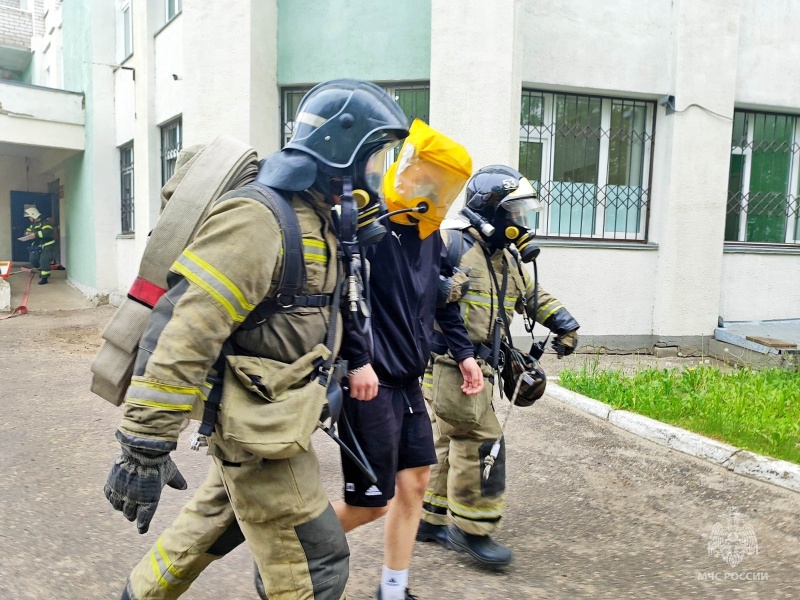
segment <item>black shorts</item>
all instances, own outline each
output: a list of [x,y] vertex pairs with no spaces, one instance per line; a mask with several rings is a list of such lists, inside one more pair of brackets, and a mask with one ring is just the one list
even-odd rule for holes
[[[374,485],[351,459],[342,452],[342,463],[345,487],[344,498],[348,505],[367,507],[384,507],[395,494],[395,476],[400,470],[436,464],[437,460],[431,425],[419,383],[416,379],[411,385],[403,388],[380,386],[377,396],[369,401],[361,401],[345,396],[343,410],[357,440],[377,477],[377,481]],[[351,434],[340,418],[339,434],[348,447],[354,448]]]

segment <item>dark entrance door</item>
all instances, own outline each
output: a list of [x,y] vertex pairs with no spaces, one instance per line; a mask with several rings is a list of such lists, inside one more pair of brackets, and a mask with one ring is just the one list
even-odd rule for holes
[[41,214],[43,222],[53,216],[53,195],[46,193],[39,193],[12,191],[10,204],[11,210],[12,238],[12,260],[16,262],[28,262],[28,247],[31,242],[21,242],[16,239],[25,235],[25,230],[30,223],[24,215],[24,209],[26,205],[35,205]]

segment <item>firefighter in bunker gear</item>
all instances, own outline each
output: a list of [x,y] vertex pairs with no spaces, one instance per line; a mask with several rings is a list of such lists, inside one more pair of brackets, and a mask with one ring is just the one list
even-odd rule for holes
[[[248,319],[264,301],[274,301],[284,266],[281,227],[275,213],[247,187],[225,195],[211,211],[192,242],[173,265],[169,289],[157,303],[142,340],[117,437],[124,450],[108,477],[104,492],[112,505],[146,533],[164,484],[185,489],[186,485],[168,454],[176,447],[181,424],[196,402],[208,399],[211,384],[220,385],[217,360],[225,346],[222,364],[227,363],[221,416],[208,442],[213,462],[205,482],[130,575],[123,598],[134,600],[173,599],[184,593],[206,566],[247,540],[271,600],[338,600],[345,597],[349,555],[345,535],[320,483],[318,460],[312,448],[283,458],[266,459],[249,452],[222,426],[227,398],[253,398],[266,389],[256,375],[231,370],[238,364],[285,365],[290,371],[331,335],[339,283],[338,244],[331,213],[335,180],[350,179],[358,186],[365,180],[371,156],[408,135],[407,121],[397,103],[375,84],[350,80],[334,80],[314,87],[299,105],[295,134],[284,150],[263,160],[256,179],[271,195],[283,197],[295,213],[303,243],[304,285],[300,295],[274,309],[265,319]],[[294,388],[309,383],[307,374],[290,382]],[[229,412],[226,424],[248,416]],[[332,352],[338,352],[338,334]]]
[[56,242],[52,225],[42,222],[41,213],[35,206],[27,206],[24,211],[25,216],[29,219],[30,224],[26,229],[26,233],[34,236],[29,247],[29,261],[35,269],[39,269],[40,275],[39,285],[47,284],[51,271],[51,264],[55,256],[55,246]]
[[[535,308],[534,284],[525,269],[518,269],[516,260],[508,248],[512,243],[529,244],[533,233],[535,212],[540,209],[534,188],[519,172],[508,167],[493,166],[480,169],[467,184],[465,206],[472,226],[463,230],[441,230],[449,255],[460,273],[467,274],[468,282],[445,282],[449,301],[458,302],[464,321],[482,367],[491,370],[493,331],[501,301],[509,321],[515,313],[526,313],[529,318],[547,327],[557,335],[553,347],[560,356],[570,354],[576,348],[578,323],[558,300],[538,287],[538,304]],[[512,558],[512,550],[492,540],[490,535],[498,529],[504,512],[505,466],[505,450],[501,426],[494,412],[488,405],[479,422],[470,424],[450,421],[436,416],[434,426],[438,463],[434,466],[423,504],[423,516],[416,539],[423,541],[433,541],[450,548],[467,552],[482,564],[497,566],[508,564]],[[435,409],[440,400],[435,394],[449,394],[446,388],[434,387],[432,370],[430,364],[423,379],[423,391]],[[502,446],[487,479],[483,477],[485,459],[498,438]],[[505,270],[508,283],[503,299],[496,286]],[[448,350],[440,345],[434,352],[434,358]],[[493,278],[488,259],[497,277]]]

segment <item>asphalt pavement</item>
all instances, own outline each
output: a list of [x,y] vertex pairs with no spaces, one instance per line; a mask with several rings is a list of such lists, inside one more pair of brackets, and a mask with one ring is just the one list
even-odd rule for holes
[[[597,598],[665,599],[704,598],[780,599],[800,597],[800,494],[737,475],[723,468],[650,443],[547,396],[529,409],[514,409],[507,428],[507,515],[497,539],[513,548],[516,560],[502,572],[480,569],[468,557],[427,543],[417,545],[410,575],[411,590],[422,600],[473,600]],[[211,460],[187,448],[188,429],[174,458],[189,482],[189,492],[166,489],[149,533],[142,535],[106,502],[101,489],[119,448],[113,436],[120,410],[89,393],[89,362],[99,346],[99,333],[115,309],[109,306],[64,310],[39,304],[30,314],[0,322],[0,570],[0,600],[99,600],[119,598],[127,575],[205,476]],[[256,600],[251,578],[252,562],[245,546],[212,565],[183,597],[192,600]],[[350,533],[351,573],[347,591],[353,600],[373,599],[381,568],[382,522],[377,522]],[[340,498],[342,486],[336,447],[321,433],[314,436],[330,498]],[[757,538],[757,553],[735,555],[747,533]],[[502,420],[508,405],[497,406]],[[64,284],[62,294],[78,293]]]

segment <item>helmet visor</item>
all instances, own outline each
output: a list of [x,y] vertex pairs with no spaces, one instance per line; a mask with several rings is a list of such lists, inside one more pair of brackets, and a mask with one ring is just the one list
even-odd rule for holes
[[539,200],[536,191],[528,180],[524,177],[519,180],[517,189],[502,200],[500,206],[508,212],[510,220],[515,224],[528,229],[535,229],[537,213],[545,207]]
[[389,157],[393,157],[394,150],[399,144],[401,140],[394,140],[386,145],[382,146],[367,159],[364,175],[364,181],[372,193],[379,195],[382,189],[382,181],[390,163]]

